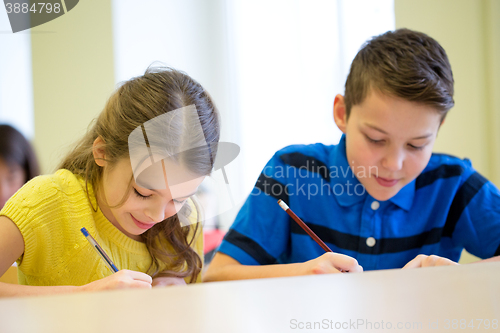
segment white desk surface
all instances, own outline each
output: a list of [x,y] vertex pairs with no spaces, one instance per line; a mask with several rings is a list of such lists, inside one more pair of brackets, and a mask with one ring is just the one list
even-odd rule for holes
[[[500,263],[488,263],[406,270],[391,270],[360,273],[224,282],[148,290],[131,290],[39,297],[0,299],[0,332],[43,332],[52,333],[86,332],[214,332],[218,333],[263,332],[500,332]],[[489,320],[489,329],[485,329],[486,320]]]

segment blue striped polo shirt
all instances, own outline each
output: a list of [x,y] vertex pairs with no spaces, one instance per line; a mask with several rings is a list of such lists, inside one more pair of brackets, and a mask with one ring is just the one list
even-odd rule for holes
[[500,255],[500,191],[490,182],[473,169],[469,160],[441,154],[433,154],[424,171],[413,181],[405,186],[393,197],[386,201],[378,201],[369,195],[350,168],[346,158],[344,135],[338,145],[328,146],[321,144],[289,146],[277,152],[264,168],[251,193],[242,207],[218,250],[245,265],[258,265],[305,262],[323,254],[324,250],[283,211],[276,202],[281,199],[335,252],[342,253],[357,259],[364,270],[400,268],[419,254],[436,255],[458,261],[463,248],[482,259]]

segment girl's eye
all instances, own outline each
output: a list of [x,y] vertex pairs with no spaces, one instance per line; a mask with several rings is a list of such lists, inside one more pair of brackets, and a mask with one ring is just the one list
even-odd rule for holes
[[173,201],[178,204],[182,204],[180,205],[184,204],[184,202],[188,199],[179,200],[175,199]]
[[151,195],[146,196],[144,195],[143,195],[137,191],[138,190],[134,188],[134,191],[137,196],[143,199],[146,199],[150,197]]

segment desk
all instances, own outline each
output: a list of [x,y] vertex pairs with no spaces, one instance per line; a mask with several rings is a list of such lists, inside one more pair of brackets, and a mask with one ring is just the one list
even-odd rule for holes
[[[390,270],[373,272],[210,283],[197,285],[148,290],[129,290],[0,300],[0,332],[45,332],[49,333],[64,332],[171,332],[175,333],[188,332],[238,333],[243,332],[357,332],[500,332],[500,262],[407,270]],[[468,326],[473,320],[474,328],[459,329],[463,318]],[[490,330],[483,330],[486,318],[490,324]],[[492,330],[493,319],[497,322],[496,330]],[[455,319],[457,329],[451,329]],[[478,329],[481,318],[482,327]]]

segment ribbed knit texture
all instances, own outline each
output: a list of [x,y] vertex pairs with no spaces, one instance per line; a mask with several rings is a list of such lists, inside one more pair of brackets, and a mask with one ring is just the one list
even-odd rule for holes
[[[24,254],[17,260],[19,284],[28,285],[49,286],[62,285],[83,285],[110,275],[111,272],[80,231],[82,227],[86,228],[110,257],[118,268],[146,272],[153,261],[144,243],[132,239],[125,235],[109,222],[99,208],[96,213],[92,207],[97,207],[91,186],[88,186],[92,206],[89,202],[85,189],[85,181],[67,170],[59,170],[55,174],[36,177],[26,184],[6,203],[0,214],[6,216],[16,224],[21,232],[25,245]],[[194,248],[203,260],[203,238],[199,227],[199,232]],[[194,208],[190,218],[196,220],[196,212]],[[201,283],[201,275],[196,281]]]

